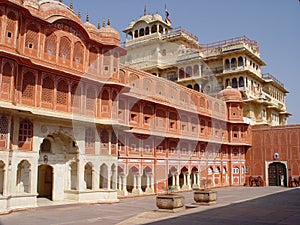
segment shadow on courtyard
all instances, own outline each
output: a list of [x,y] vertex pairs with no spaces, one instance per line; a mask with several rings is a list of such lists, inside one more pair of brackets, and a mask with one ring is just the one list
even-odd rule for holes
[[274,194],[240,203],[237,203],[222,207],[207,210],[195,213],[185,215],[152,223],[147,223],[152,225],[179,224],[187,224],[191,225],[198,224],[231,224],[229,225],[241,224],[299,224],[300,218],[300,189],[297,188],[292,190]]

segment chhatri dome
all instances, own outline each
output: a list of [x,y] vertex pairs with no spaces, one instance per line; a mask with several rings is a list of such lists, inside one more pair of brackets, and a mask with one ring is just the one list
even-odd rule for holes
[[242,96],[239,90],[235,89],[230,86],[227,87],[227,88],[219,92],[219,98],[224,101],[230,101],[241,102],[243,101]]

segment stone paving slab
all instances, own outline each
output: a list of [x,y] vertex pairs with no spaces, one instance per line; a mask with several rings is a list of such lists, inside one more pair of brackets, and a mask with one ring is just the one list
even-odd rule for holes
[[[180,213],[164,213],[156,211],[155,200],[155,196],[150,196],[133,198],[121,199],[119,203],[113,204],[75,204],[40,207],[12,213],[7,215],[0,216],[0,225],[32,225],[36,224],[41,225],[83,225],[101,225],[120,224],[118,225],[135,224],[164,224],[169,223],[180,224],[200,224],[194,223],[194,219],[199,222],[198,216],[204,221],[209,222],[203,224],[220,224],[216,215],[225,221],[232,222],[230,215],[233,215],[234,209],[230,208],[235,205],[239,206],[237,212],[251,215],[254,218],[261,218],[273,213],[272,207],[269,203],[272,199],[275,205],[274,196],[281,201],[281,208],[290,209],[293,211],[283,211],[289,215],[285,220],[287,222],[299,221],[299,216],[294,213],[293,209],[299,212],[300,206],[295,203],[300,201],[300,189],[295,188],[269,187],[230,187],[217,189],[218,195],[217,204],[212,206],[200,206],[196,208],[189,208],[185,211]],[[186,205],[190,207],[193,202],[193,197],[192,192],[183,192]],[[256,202],[260,199],[266,199],[266,201],[260,202],[257,209]],[[212,215],[206,216],[211,212],[215,215],[213,220],[208,220]],[[262,209],[259,207],[264,204],[267,206]],[[236,219],[244,220],[243,216]],[[299,201],[292,200],[297,197]],[[285,196],[283,201],[281,195]],[[266,214],[261,214],[262,210]],[[189,218],[194,218],[190,222]],[[264,221],[257,220],[259,223]],[[296,191],[298,195],[293,194]],[[180,220],[180,223],[175,222]]]

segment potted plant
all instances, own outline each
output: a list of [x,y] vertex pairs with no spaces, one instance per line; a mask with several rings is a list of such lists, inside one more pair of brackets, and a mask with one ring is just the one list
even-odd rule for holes
[[203,186],[203,188],[202,189],[198,189],[194,190],[194,198],[195,204],[202,205],[209,205],[216,204],[217,197],[217,193],[215,190],[211,190],[207,189],[207,186],[211,184],[213,182],[209,179],[205,179],[201,180],[201,186]]
[[174,187],[170,186],[164,189],[166,189],[166,193],[159,195],[156,196],[156,205],[158,209],[158,211],[169,212],[179,212],[185,209],[185,201],[184,196],[172,193],[175,191]]

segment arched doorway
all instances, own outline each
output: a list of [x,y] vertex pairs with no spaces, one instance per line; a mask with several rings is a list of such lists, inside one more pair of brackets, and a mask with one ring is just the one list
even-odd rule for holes
[[278,162],[273,162],[275,163],[271,163],[268,168],[268,172],[269,186],[287,186],[287,179],[286,168],[285,164]]
[[53,169],[51,166],[47,165],[40,165],[38,168],[38,193],[39,193],[38,197],[47,198],[51,200],[52,200],[53,179]]

